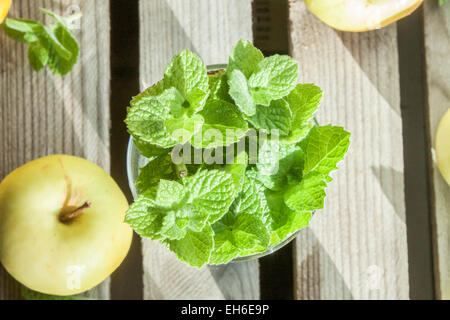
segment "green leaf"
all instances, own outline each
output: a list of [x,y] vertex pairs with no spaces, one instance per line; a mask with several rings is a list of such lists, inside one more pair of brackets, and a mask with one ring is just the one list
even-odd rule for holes
[[337,163],[343,159],[348,149],[350,142],[349,143],[350,134],[341,127],[328,125],[326,126],[316,126],[311,129],[309,133],[299,144],[302,149],[305,153],[304,175],[313,172],[318,172],[327,177],[327,181],[332,181],[329,176],[330,172],[337,169]]
[[183,185],[175,181],[161,179],[159,182],[155,201],[160,208],[165,208],[170,209],[177,205],[181,201],[183,200],[187,192]]
[[230,208],[230,211],[220,220],[213,225],[214,233],[214,250],[211,256],[210,263],[215,264],[225,263],[234,258],[240,255],[247,255],[265,251],[269,244],[270,236],[265,223],[268,212],[268,208],[262,186],[256,181],[250,177],[246,177],[242,190]]
[[322,173],[316,172],[311,172],[303,176],[303,178],[299,184],[290,186],[284,194],[284,199],[287,206],[291,209],[298,212],[319,210],[323,208],[324,200],[326,195],[325,190],[327,185],[325,179],[326,178]]
[[234,103],[233,99],[231,97],[228,92],[229,92],[228,79],[227,74],[225,70],[220,70],[212,74],[208,74],[209,84],[210,95],[209,95],[208,99],[215,100],[221,100],[229,102]]
[[39,22],[26,19],[15,19],[7,18],[2,25],[2,27],[6,35],[15,40],[20,42],[29,43],[35,42],[39,40],[36,35],[44,32],[44,26]]
[[190,191],[187,203],[192,205],[199,210],[209,214],[208,222],[213,223],[222,217],[228,210],[236,195],[236,189],[232,175],[219,170],[200,170],[193,176],[186,177],[183,181],[186,189]]
[[158,184],[161,179],[172,180],[176,180],[177,178],[176,174],[170,154],[166,154],[155,158],[147,163],[144,167],[140,168],[140,172],[138,177],[136,181],[136,186],[140,193],[151,188],[157,188]]
[[139,235],[156,240],[165,238],[160,235],[160,231],[162,224],[162,218],[164,215],[164,211],[158,207],[153,199],[155,197],[154,190],[148,190],[137,197],[126,213],[125,222],[129,224]]
[[248,84],[251,89],[254,102],[256,104],[268,106],[272,100],[277,100],[282,98],[289,94],[294,89],[296,81],[298,77],[298,66],[297,62],[288,56],[274,55],[263,60],[258,64],[259,71],[253,73],[248,82]]
[[38,71],[42,69],[47,64],[49,56],[48,48],[44,47],[39,43],[38,42],[34,42],[29,45],[28,52],[28,56],[30,64],[35,71]]
[[197,101],[199,92],[198,90],[200,90],[207,94],[209,88],[206,67],[198,56],[188,50],[183,50],[182,52],[174,57],[169,64],[166,69],[164,77],[164,87],[169,88],[173,87],[177,89],[185,99],[190,102]]
[[191,117],[172,118],[166,119],[164,123],[166,130],[172,138],[174,140],[178,143],[183,144],[191,139],[192,136],[197,132],[201,132],[202,127],[204,120],[200,115],[196,114]]
[[296,184],[301,180],[304,163],[304,153],[300,148],[294,145],[289,145],[280,143],[276,140],[268,139],[263,142],[258,152],[258,161],[256,165],[257,169],[256,178],[264,184],[266,188],[273,190],[281,190],[292,184]]
[[448,0],[439,0],[439,5],[441,5],[441,6],[445,4]]
[[240,40],[234,47],[230,56],[228,66],[228,71],[231,72],[236,69],[241,71],[247,79],[256,71],[258,70],[258,66],[260,62],[264,59],[263,55],[260,50],[254,47],[249,41],[245,40]]
[[286,98],[286,100],[292,112],[292,130],[288,137],[281,137],[281,140],[289,143],[293,143],[297,142],[306,135],[312,126],[311,121],[320,103],[322,97],[322,93],[321,89],[313,84],[297,84],[295,88],[289,94]]
[[256,112],[256,106],[247,83],[245,76],[240,70],[235,69],[231,72],[227,73],[228,77],[229,93],[235,102],[242,112],[248,116],[253,116]]
[[226,146],[234,143],[240,140],[244,136],[248,129],[248,125],[238,108],[234,105],[222,100],[209,100],[203,110],[199,112],[199,115],[203,117],[204,121],[201,131],[191,139],[191,143],[194,147],[203,148],[213,148],[219,146]]
[[164,81],[162,80],[149,87],[134,97],[133,98],[130,103],[130,106],[135,106],[133,105],[138,104],[145,98],[149,99],[148,98],[153,96],[157,96],[163,93],[164,89]]
[[68,29],[66,22],[68,18],[64,18],[44,9],[40,10],[56,20],[56,24],[45,26],[38,22],[24,19],[7,19],[3,25],[3,29],[8,36],[18,41],[32,44],[28,50],[28,54],[32,68],[37,71],[42,69],[46,64],[54,74],[60,75],[64,75],[71,71],[78,58],[79,52],[78,44]]
[[143,96],[138,100],[133,100],[133,106],[129,108],[125,122],[127,125],[129,131],[136,139],[152,144],[156,145],[162,148],[168,148],[175,145],[176,141],[172,138],[166,130],[164,121],[168,118],[168,109],[162,105],[153,97],[147,97]]
[[220,166],[224,171],[228,173],[232,176],[236,191],[239,192],[241,191],[244,181],[245,174],[248,161],[248,157],[245,151],[243,151],[236,155],[232,163],[227,163],[225,164],[226,165]]
[[177,240],[171,240],[167,241],[169,249],[175,253],[178,259],[185,262],[191,266],[199,268],[201,267],[209,261],[212,249],[213,249],[213,233],[212,229],[210,225],[206,225],[204,229],[200,232],[195,232],[188,229],[185,236],[181,239]]
[[51,70],[54,74],[60,75],[64,75],[71,71],[77,60],[78,59],[79,51],[78,43],[77,42],[66,28],[63,25],[59,24],[55,26],[50,26],[45,28],[47,32],[50,43],[48,65]]
[[131,206],[126,215],[126,220],[140,235],[154,239],[181,239],[189,229],[196,232],[202,231],[208,221],[213,222],[223,216],[228,210],[236,195],[235,187],[233,183],[233,177],[224,171],[214,170],[199,170],[195,175],[186,177],[182,180],[183,184],[169,180],[159,180],[158,188],[150,188],[140,195]]
[[270,133],[273,130],[278,130],[280,136],[285,136],[289,134],[291,130],[292,114],[288,104],[284,99],[272,101],[268,107],[259,105],[256,106],[256,112],[253,116],[247,117],[248,121],[257,129],[262,129]]
[[167,108],[173,117],[180,117],[184,114],[183,108],[183,104],[185,100],[185,99],[177,89],[173,87],[166,89],[160,94],[159,94],[156,98],[165,108]]
[[284,201],[282,193],[276,192],[266,191],[266,197],[270,210],[269,209],[270,233],[271,237],[270,244],[272,246],[276,246],[292,234],[297,231],[308,225],[311,218],[311,212],[296,212],[287,207]]
[[165,149],[145,141],[135,138],[133,138],[133,141],[136,146],[139,150],[141,154],[145,157],[152,159],[157,156],[166,154],[170,152],[170,149],[167,148]]
[[163,218],[162,222],[161,231],[161,235],[170,240],[179,240],[185,237],[187,232],[186,226],[188,225],[189,220],[186,218],[181,217],[181,218],[177,216],[176,212],[170,210]]

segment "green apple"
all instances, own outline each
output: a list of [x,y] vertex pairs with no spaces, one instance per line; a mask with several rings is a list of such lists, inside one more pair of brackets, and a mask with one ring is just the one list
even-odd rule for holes
[[445,180],[450,186],[450,108],[445,114],[441,120],[436,134],[435,145],[436,159],[437,165]]
[[125,213],[128,208],[128,203],[123,193],[113,179],[100,167],[82,158],[65,155],[52,155],[32,161],[18,168],[8,175],[0,184],[0,261],[9,273],[18,281],[30,289],[51,295],[73,295],[90,289],[104,280],[121,264],[129,249],[132,237],[132,230],[124,221]]
[[336,29],[346,31],[366,31],[380,28],[398,20],[411,13],[420,6],[423,0],[304,0],[310,11],[314,13],[319,19]]

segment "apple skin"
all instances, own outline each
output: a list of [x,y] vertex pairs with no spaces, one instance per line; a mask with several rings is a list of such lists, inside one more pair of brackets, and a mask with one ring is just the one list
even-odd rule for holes
[[[0,184],[0,261],[9,273],[18,281],[30,289],[52,295],[74,295],[90,289],[103,281],[120,265],[129,250],[132,237],[132,229],[124,221],[125,213],[128,208],[128,203],[123,193],[113,179],[100,167],[84,159],[66,155],[52,155],[32,161],[18,168],[8,175]],[[71,212],[87,201],[92,205],[68,223],[62,223],[59,219],[60,212]]]
[[441,120],[437,130],[435,142],[436,159],[437,165],[440,171],[446,182],[450,185],[450,109],[449,108]]
[[423,0],[377,0],[373,1],[363,0],[304,0],[309,10],[324,22],[337,30],[359,32],[377,29],[388,25],[410,14],[414,11],[422,4]]
[[11,4],[12,0],[0,0],[0,24],[2,23],[7,14]]

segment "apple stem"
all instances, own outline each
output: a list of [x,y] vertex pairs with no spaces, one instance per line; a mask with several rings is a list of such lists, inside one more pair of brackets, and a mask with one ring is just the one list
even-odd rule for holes
[[62,211],[59,216],[59,220],[64,223],[68,223],[69,222],[78,216],[86,209],[91,207],[91,202],[87,201],[84,204],[73,211],[64,213]]
[[175,167],[178,178],[179,176],[182,179],[186,177],[188,175],[188,171],[186,165],[183,163],[176,165]]

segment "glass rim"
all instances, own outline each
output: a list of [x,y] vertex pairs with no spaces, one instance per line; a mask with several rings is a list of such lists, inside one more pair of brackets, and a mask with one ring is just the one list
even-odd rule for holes
[[[303,228],[288,235],[283,241],[278,244],[274,246],[269,246],[265,251],[244,256],[240,256],[236,257],[225,263],[216,265],[225,265],[230,263],[243,262],[254,260],[271,254],[279,250],[296,238],[300,231],[304,229]],[[137,175],[136,178],[132,171],[132,162],[134,157],[134,153],[137,152],[138,154],[137,160],[139,156],[143,157],[135,144],[131,134],[128,143],[126,156],[127,170],[127,177],[130,190],[134,199],[138,198],[138,194],[135,181],[136,183]],[[207,66],[207,71],[215,71],[227,68],[227,64],[212,64]],[[216,264],[205,264],[208,266],[213,266]],[[314,120],[317,125],[317,119],[314,116]],[[311,213],[314,215],[314,212]]]

